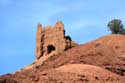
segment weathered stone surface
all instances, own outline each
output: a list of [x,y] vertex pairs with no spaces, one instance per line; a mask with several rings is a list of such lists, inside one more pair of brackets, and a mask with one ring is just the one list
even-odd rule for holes
[[[70,37],[71,36],[65,36],[64,24],[60,21],[58,21],[54,26],[54,27],[49,26],[45,27],[41,27],[43,26],[39,23],[37,27],[39,28],[37,28],[36,39],[36,58],[38,59],[43,56],[50,54],[51,54],[52,51],[55,51],[55,53],[59,53],[72,47],[73,46],[74,46],[74,44],[75,43],[71,43],[72,41]],[[72,44],[73,44],[72,46],[71,44]]]

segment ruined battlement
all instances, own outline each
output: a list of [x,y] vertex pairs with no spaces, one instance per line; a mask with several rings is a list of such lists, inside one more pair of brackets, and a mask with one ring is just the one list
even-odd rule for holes
[[40,23],[37,25],[36,40],[36,58],[39,59],[40,57],[48,55],[52,53],[52,52],[59,53],[72,47],[71,43],[72,41],[70,37],[69,36],[65,36],[64,24],[60,21],[59,21],[52,27],[53,26],[49,26],[43,27]]

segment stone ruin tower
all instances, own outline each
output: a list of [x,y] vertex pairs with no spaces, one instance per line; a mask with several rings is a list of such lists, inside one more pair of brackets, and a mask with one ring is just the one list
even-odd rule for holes
[[59,53],[65,50],[67,50],[67,49],[72,47],[71,44],[71,38],[69,36],[65,36],[64,24],[60,21],[58,21],[54,26],[54,27],[49,26],[45,27],[41,27],[43,26],[39,23],[37,26],[36,41],[36,54],[35,54],[37,59],[39,59],[43,56],[46,56],[52,53],[52,52]]

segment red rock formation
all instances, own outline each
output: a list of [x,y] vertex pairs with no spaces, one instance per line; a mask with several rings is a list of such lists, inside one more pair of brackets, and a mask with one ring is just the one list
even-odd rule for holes
[[[65,36],[65,32],[63,23],[60,21],[58,21],[55,25],[54,27],[48,26],[43,28],[41,24],[38,24],[38,26],[36,36],[36,58],[38,59],[43,56],[46,55],[50,54],[53,50],[55,53],[59,53],[71,47],[72,46],[71,43],[72,45],[71,41],[72,42],[70,37],[69,36]],[[73,44],[74,46],[74,43]]]
[[43,32],[42,28],[42,25],[40,24],[39,23],[37,27],[39,28],[37,28],[36,37],[36,58],[38,58],[43,55],[43,41],[42,43],[44,36],[42,33]]

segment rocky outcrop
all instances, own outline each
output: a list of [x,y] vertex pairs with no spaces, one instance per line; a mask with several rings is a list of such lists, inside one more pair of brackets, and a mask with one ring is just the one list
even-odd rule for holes
[[43,27],[39,22],[37,26],[36,39],[36,50],[35,54],[36,56],[36,60],[32,63],[34,64],[31,64],[22,68],[21,70],[28,70],[43,64],[46,60],[55,55],[59,55],[57,54],[64,52],[62,51],[67,51],[67,50],[72,48],[78,45],[78,44],[73,41],[72,40],[70,36],[66,36],[65,34],[64,25],[61,21],[59,21],[52,27],[53,26],[49,26]]
[[78,44],[73,43],[70,36],[66,36],[65,34],[64,25],[61,21],[58,21],[55,25],[54,27],[49,26],[43,27],[41,27],[43,26],[39,23],[37,27],[36,40],[36,58],[39,59],[43,56],[45,56],[51,54],[53,50],[55,53],[59,53],[72,47],[76,46]]

